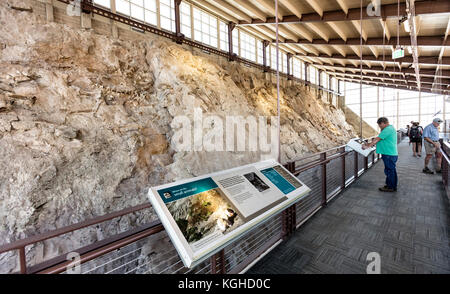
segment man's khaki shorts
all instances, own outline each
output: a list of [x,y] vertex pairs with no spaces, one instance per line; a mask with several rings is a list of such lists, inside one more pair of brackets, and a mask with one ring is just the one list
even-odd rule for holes
[[440,148],[440,144],[438,141],[437,143],[439,147],[437,149],[435,145],[428,142],[429,141],[424,141],[425,148],[427,156],[428,155],[432,155],[436,153],[437,152],[441,152]]

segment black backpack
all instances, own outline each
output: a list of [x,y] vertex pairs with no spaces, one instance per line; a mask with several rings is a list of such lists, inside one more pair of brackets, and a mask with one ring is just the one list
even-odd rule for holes
[[410,130],[410,138],[413,139],[420,139],[421,137],[420,131],[419,127],[412,127]]

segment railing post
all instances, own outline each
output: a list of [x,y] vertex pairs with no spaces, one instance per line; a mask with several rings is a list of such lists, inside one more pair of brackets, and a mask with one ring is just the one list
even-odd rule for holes
[[282,211],[282,236],[283,240],[287,240],[285,239],[294,232],[296,228],[296,204],[294,204]]
[[21,247],[19,250],[20,269],[20,271],[21,274],[25,274],[27,273],[26,256],[25,251],[25,247]]
[[321,153],[320,155],[320,159],[322,162],[321,167],[322,165],[322,170],[321,174],[322,178],[322,207],[325,207],[327,203],[327,183],[326,178],[327,180],[326,159],[326,153]]
[[213,254],[215,255],[211,256],[210,260],[211,266],[211,274],[216,274],[217,272],[217,254]]
[[358,153],[354,151],[353,150],[354,154],[354,173],[355,181],[358,177],[359,172],[358,167]]
[[295,167],[296,169],[295,165],[295,161],[289,163],[289,167],[288,169],[291,173],[295,173]]
[[225,256],[224,249],[219,252],[219,256],[221,263],[220,270],[220,274],[225,274],[226,272],[225,260]]
[[[211,274],[225,274],[225,266],[224,249],[222,249],[222,250],[212,256],[211,257]],[[220,260],[220,267],[218,271],[217,269],[217,258],[221,259]]]

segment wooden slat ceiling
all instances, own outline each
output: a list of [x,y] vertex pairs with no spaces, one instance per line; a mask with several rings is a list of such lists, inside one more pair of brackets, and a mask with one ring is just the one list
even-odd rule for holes
[[[401,44],[405,45],[406,57],[399,62],[392,61],[392,52],[397,43],[398,18],[397,14],[398,0],[381,0],[381,17],[367,16],[366,7],[377,0],[363,0],[363,29],[360,31],[360,0],[278,0],[279,6],[278,11],[280,39],[280,47],[286,51],[294,54],[304,61],[314,65],[339,79],[359,80],[360,52],[360,32],[363,36],[363,70],[365,82],[385,84],[390,83],[400,83],[412,90],[419,90],[419,85],[416,81],[412,54],[407,50],[412,41],[411,35],[401,24],[398,30]],[[437,91],[450,90],[450,49],[450,41],[447,37],[450,27],[450,0],[415,0],[414,4],[416,15],[416,36],[412,37],[417,40],[420,74],[422,81],[421,88],[426,89],[436,88]],[[271,42],[275,42],[275,0],[190,0],[195,4],[216,14],[228,21],[236,23],[239,28]],[[406,0],[400,0],[400,17],[406,16]],[[384,26],[386,30],[385,45],[383,47],[383,38]],[[382,80],[383,73],[392,80]],[[383,64],[383,52],[386,62]],[[439,73],[436,77],[432,72]]]

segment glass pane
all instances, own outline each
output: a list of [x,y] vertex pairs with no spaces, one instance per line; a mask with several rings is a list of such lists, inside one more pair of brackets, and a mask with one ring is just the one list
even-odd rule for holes
[[145,22],[149,23],[153,25],[157,25],[157,17],[156,13],[153,12],[148,10],[145,10]]
[[110,0],[94,0],[94,3],[102,6],[108,8],[110,8]]
[[156,12],[156,1],[154,0],[145,0],[144,2],[144,6],[145,8],[154,12]]
[[143,2],[145,1],[141,0],[131,0],[130,2],[133,4],[135,4],[139,6],[143,7],[144,3]]
[[130,15],[130,3],[128,1],[120,0],[116,0],[116,11],[120,13],[122,13],[126,15]]
[[137,6],[133,4],[131,4],[131,17],[135,18],[139,20],[144,20],[144,9],[141,7]]

